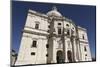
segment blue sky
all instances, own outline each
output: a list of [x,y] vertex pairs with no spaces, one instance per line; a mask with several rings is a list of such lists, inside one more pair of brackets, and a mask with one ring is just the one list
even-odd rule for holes
[[52,9],[53,6],[56,6],[57,7],[59,12],[64,16],[68,18],[73,20],[74,21],[76,25],[78,25],[87,29],[88,37],[91,51],[92,55],[92,57],[95,57],[96,53],[96,7],[94,6],[85,5],[81,6],[83,5],[79,5],[65,4],[67,5],[59,4],[53,4],[47,3],[49,4],[44,3],[40,3],[28,2],[16,1],[12,1],[12,49],[14,49],[18,54],[18,52],[20,45],[22,33],[22,31],[24,27],[25,23],[28,10],[31,9],[45,14]]

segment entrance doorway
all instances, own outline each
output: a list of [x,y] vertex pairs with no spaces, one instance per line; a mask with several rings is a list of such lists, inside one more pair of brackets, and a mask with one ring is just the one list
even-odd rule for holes
[[57,54],[56,57],[57,63],[63,63],[64,62],[63,53],[60,49],[58,52],[57,50]]
[[67,52],[67,57],[70,63],[71,61],[72,63],[72,53],[69,49]]

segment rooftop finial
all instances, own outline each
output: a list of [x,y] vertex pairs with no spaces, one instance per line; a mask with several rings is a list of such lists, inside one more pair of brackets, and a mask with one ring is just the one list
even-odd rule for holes
[[53,6],[52,10],[57,10],[56,6]]

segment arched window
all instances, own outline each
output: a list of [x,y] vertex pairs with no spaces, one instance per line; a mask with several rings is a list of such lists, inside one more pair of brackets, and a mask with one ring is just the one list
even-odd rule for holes
[[67,52],[67,57],[70,63],[71,61],[72,63],[72,53],[69,49]]
[[59,51],[61,50],[57,51],[56,56],[57,63],[64,63],[64,60],[63,51]]

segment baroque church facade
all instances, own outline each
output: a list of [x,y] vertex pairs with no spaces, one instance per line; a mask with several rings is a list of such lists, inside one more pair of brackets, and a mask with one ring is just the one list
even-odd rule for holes
[[26,23],[24,27],[22,37],[20,46],[18,55],[17,60],[15,64],[16,65],[36,64],[41,64],[56,63],[73,62],[86,61],[90,61],[92,60],[91,55],[87,33],[87,31],[86,29],[76,25],[72,20],[65,17],[58,11],[56,7],[53,7],[51,11],[50,10],[47,14],[43,14],[36,11],[32,10],[29,9],[27,16]]

